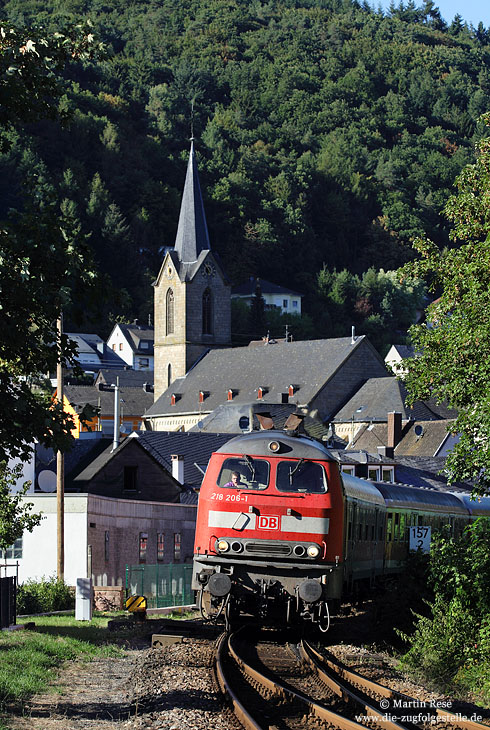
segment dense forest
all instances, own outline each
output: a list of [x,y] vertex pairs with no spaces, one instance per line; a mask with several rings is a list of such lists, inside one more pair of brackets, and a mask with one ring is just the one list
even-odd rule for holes
[[441,247],[450,245],[443,208],[461,167],[474,160],[474,145],[488,130],[477,118],[490,108],[490,30],[468,27],[458,15],[448,25],[430,0],[420,7],[411,2],[394,5],[385,13],[353,0],[131,0],[12,0],[0,2],[0,19],[21,26],[42,27],[52,34],[88,18],[106,50],[96,61],[74,59],[64,73],[59,119],[2,128],[0,143],[0,219],[22,202],[24,180],[29,179],[39,198],[55,196],[88,239],[110,295],[97,322],[79,324],[106,335],[114,318],[147,318],[152,309],[152,284],[167,246],[173,246],[192,127],[194,136],[212,244],[234,284],[253,274],[303,292],[307,336],[349,335],[349,322],[370,333],[380,346],[402,334],[421,298],[421,288],[410,283],[401,288],[390,272],[413,257],[411,239],[425,233]]

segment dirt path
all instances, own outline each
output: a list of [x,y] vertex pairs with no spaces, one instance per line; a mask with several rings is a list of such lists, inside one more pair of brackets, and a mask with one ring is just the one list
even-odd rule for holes
[[34,696],[23,709],[23,716],[11,715],[6,718],[7,724],[13,730],[117,730],[127,727],[127,721],[134,711],[131,707],[132,696],[130,682],[146,650],[140,649],[127,650],[124,656],[113,658],[99,658],[87,663],[67,663],[61,670],[56,686],[46,693]]

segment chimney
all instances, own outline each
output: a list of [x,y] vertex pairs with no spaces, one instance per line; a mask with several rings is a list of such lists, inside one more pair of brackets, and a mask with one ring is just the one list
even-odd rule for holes
[[172,475],[176,481],[183,485],[184,481],[184,455],[171,454],[172,471]]
[[351,344],[355,344],[356,340],[355,330],[355,326],[352,326],[351,331]]
[[402,425],[402,414],[399,412],[389,412],[388,417],[387,444],[386,455],[393,459],[394,456],[394,451],[401,439]]

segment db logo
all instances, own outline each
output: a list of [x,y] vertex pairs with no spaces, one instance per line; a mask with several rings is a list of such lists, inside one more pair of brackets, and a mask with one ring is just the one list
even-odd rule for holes
[[274,530],[279,528],[279,516],[270,516],[264,515],[258,517],[258,529],[265,529]]

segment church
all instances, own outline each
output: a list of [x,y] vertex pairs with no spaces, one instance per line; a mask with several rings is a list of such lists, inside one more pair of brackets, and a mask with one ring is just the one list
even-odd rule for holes
[[182,378],[199,359],[214,347],[225,347],[231,345],[231,288],[217,257],[211,249],[195,156],[194,145],[192,140],[174,249],[166,254],[154,286],[154,371],[155,402],[176,378]]
[[212,251],[207,225],[194,149],[192,140],[174,249],[166,253],[154,287],[155,310],[154,315],[155,337],[154,344],[154,402],[144,415],[145,428],[156,431],[189,431],[220,406],[233,407],[262,403],[266,409],[272,404],[289,404],[304,408],[323,421],[328,421],[368,378],[386,377],[387,372],[384,362],[366,338],[353,336],[333,339],[273,343],[266,340],[257,346],[231,347],[231,287],[217,255]]

